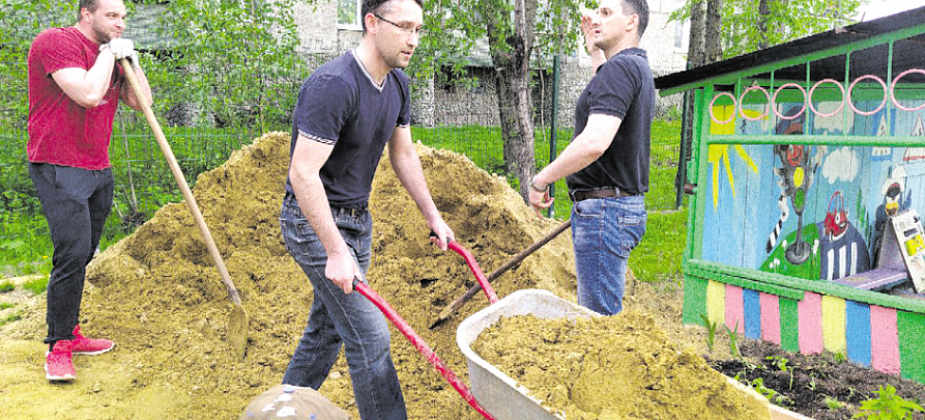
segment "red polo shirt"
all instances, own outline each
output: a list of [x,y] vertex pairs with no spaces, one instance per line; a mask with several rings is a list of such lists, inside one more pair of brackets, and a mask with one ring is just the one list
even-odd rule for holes
[[75,27],[47,29],[38,35],[31,46],[28,58],[28,79],[29,107],[28,126],[29,138],[27,149],[29,161],[96,170],[110,167],[108,150],[122,82],[121,66],[116,66],[109,88],[98,107],[84,108],[68,97],[52,78],[51,74],[64,68],[80,68],[88,70],[93,66],[99,53],[99,44],[87,38]]

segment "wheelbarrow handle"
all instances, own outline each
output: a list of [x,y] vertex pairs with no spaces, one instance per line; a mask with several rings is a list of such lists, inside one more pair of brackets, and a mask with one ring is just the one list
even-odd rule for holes
[[373,303],[386,317],[413,345],[464,399],[473,408],[487,419],[495,420],[476,400],[469,389],[432,350],[429,346],[410,326],[388,303],[369,286],[354,277],[353,284],[354,289]]
[[[448,248],[462,256],[470,269],[473,273],[482,289],[483,289],[490,303],[494,303],[499,300],[488,279],[474,258],[470,251],[453,241],[448,241]],[[435,232],[431,230],[430,237],[435,239],[436,235]]]

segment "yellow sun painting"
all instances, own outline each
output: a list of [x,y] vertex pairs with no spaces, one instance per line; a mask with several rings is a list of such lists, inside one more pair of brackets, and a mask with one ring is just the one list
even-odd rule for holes
[[[712,194],[714,209],[718,207],[719,191],[720,165],[724,166],[733,197],[736,195],[734,176],[731,167],[731,161],[730,146],[732,146],[736,153],[756,174],[759,172],[757,166],[742,145],[733,145],[723,144],[721,145],[709,145],[708,150],[708,162],[711,166],[712,170]],[[732,121],[725,124],[719,124],[715,122],[711,122],[710,132],[714,135],[730,135],[735,133],[735,118]],[[714,115],[721,121],[728,119],[731,113],[735,112],[735,107],[731,105],[729,106],[717,106],[713,107]],[[759,116],[760,112],[749,110],[743,110],[749,117],[754,118]]]

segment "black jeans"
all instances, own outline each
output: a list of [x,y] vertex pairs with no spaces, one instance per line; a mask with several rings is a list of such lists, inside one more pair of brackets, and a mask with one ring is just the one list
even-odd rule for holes
[[48,335],[44,341],[50,344],[60,340],[70,340],[74,338],[73,331],[78,322],[84,284],[86,268],[99,244],[101,234],[113,202],[114,183],[111,169],[93,170],[39,163],[30,163],[28,169],[48,223],[54,249],[52,269],[48,284],[46,321],[48,326]]

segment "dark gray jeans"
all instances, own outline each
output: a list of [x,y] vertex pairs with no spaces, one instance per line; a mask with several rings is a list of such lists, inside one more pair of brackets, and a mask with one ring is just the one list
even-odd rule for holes
[[51,344],[57,341],[74,339],[73,331],[78,322],[84,284],[86,268],[99,244],[102,231],[112,206],[114,185],[111,169],[93,170],[39,163],[29,163],[28,169],[47,220],[54,248],[53,265],[48,284],[46,321],[48,326],[48,335],[44,342]]
[[[287,249],[306,274],[313,288],[313,298],[307,325],[284,375],[282,383],[318,389],[327,377],[343,346],[353,386],[356,403],[362,420],[406,420],[407,415],[403,396],[390,352],[390,333],[388,321],[378,308],[358,292],[346,294],[324,275],[327,261],[326,251],[317,235],[301,211],[294,195],[287,194],[282,206],[280,218],[282,234]],[[365,277],[371,258],[372,220],[369,211],[331,208],[334,221]]]

